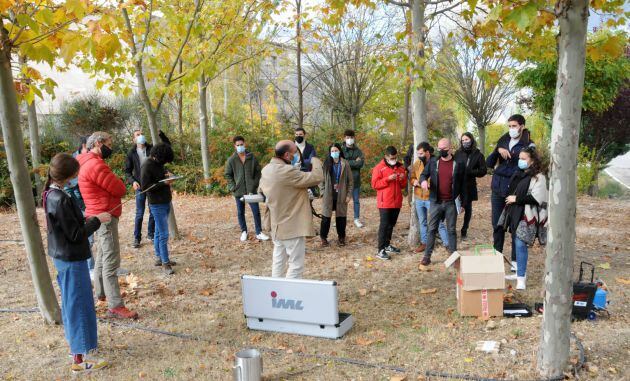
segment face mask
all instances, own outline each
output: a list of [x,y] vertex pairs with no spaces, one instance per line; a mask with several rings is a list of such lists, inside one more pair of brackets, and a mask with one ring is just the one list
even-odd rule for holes
[[439,150],[441,158],[445,158],[449,156],[449,150]]
[[526,170],[529,166],[528,162],[526,160],[520,159],[518,161],[518,167],[522,170]]
[[423,154],[422,156],[419,155],[417,156],[419,160],[420,160],[424,163],[426,162],[426,158]]
[[510,128],[509,131],[509,136],[513,139],[515,139],[519,137],[520,136],[520,132],[518,128],[514,129],[515,128]]
[[472,142],[470,141],[465,141],[467,142],[462,142],[462,147],[465,149],[470,149],[472,146]]
[[110,157],[112,153],[112,149],[109,147],[103,144],[101,147],[101,154],[103,159],[106,159]]
[[139,144],[143,145],[147,142],[145,137],[144,135],[140,135],[136,137],[136,143]]
[[386,162],[391,166],[395,166],[397,164],[397,160],[395,159],[387,159]]
[[301,144],[304,140],[304,136],[297,136],[296,135],[295,140],[298,144]]
[[334,152],[331,152],[330,154],[331,158],[337,160],[335,159],[339,159],[340,155],[340,152],[338,151]]
[[300,157],[297,151],[293,156],[292,161],[291,159],[291,164],[294,165],[298,164],[299,162]]
[[352,138],[348,138],[345,140],[347,145],[350,146],[354,145],[355,140]]
[[237,153],[241,154],[245,152],[246,150],[245,146],[236,146],[236,149]]

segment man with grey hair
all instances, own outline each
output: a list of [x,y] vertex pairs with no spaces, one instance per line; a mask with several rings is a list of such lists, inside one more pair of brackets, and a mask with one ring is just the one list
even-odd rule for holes
[[305,246],[305,237],[315,236],[312,212],[309,197],[308,188],[316,186],[323,181],[322,163],[317,157],[313,157],[311,162],[312,168],[310,172],[303,172],[298,168],[291,165],[292,160],[299,156],[298,149],[295,143],[289,140],[284,140],[277,143],[275,147],[275,157],[263,168],[259,187],[259,191],[265,195],[269,219],[268,224],[274,244],[272,272],[272,277],[281,277],[286,273],[286,278],[301,278],[304,270]]
[[126,188],[122,180],[115,175],[104,160],[112,155],[112,138],[108,133],[99,131],[92,134],[85,143],[89,152],[76,156],[80,164],[79,177],[79,184],[86,207],[85,214],[87,218],[105,212],[110,213],[112,217],[110,222],[101,224],[100,228],[94,233],[97,248],[96,253],[94,273],[94,287],[97,298],[101,301],[107,300],[108,306],[108,313],[111,317],[136,319],[138,314],[127,309],[124,305],[120,292],[117,273],[120,266],[120,249],[118,235],[118,221],[122,212],[121,199],[126,193]]

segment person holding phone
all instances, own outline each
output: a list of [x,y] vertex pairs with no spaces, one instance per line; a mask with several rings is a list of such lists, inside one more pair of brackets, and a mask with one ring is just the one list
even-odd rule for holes
[[391,243],[392,234],[399,215],[403,200],[403,192],[407,183],[407,172],[404,166],[397,159],[397,152],[396,148],[392,146],[388,146],[385,150],[383,160],[372,169],[372,176],[371,185],[377,192],[377,206],[379,210],[380,220],[378,235],[378,247],[377,258],[385,260],[391,260],[390,254],[395,253],[397,254],[401,252],[398,248],[394,247]]

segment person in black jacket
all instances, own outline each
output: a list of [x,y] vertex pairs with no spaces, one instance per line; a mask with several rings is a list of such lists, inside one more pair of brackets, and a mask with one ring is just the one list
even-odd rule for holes
[[161,181],[167,178],[168,174],[164,166],[174,160],[174,154],[170,145],[165,143],[160,143],[152,147],[150,156],[143,164],[141,170],[141,185],[142,191],[147,193],[148,202],[150,210],[154,216],[155,222],[155,227],[154,246],[156,258],[155,266],[161,266],[166,274],[169,275],[175,274],[172,268],[176,263],[170,260],[168,250],[168,241],[169,237],[168,224],[168,220],[172,198],[171,189],[171,185],[172,181]]
[[441,220],[445,218],[449,239],[447,250],[451,253],[457,250],[456,222],[459,211],[456,207],[460,206],[462,190],[464,185],[465,172],[463,166],[456,162],[451,152],[451,144],[448,138],[442,138],[438,143],[440,157],[431,159],[421,175],[421,187],[426,190],[430,188],[430,216],[428,228],[427,244],[421,264],[427,267],[431,262],[431,257],[435,242],[435,237]]
[[100,369],[108,366],[107,361],[90,356],[91,352],[96,349],[98,343],[96,317],[87,260],[91,255],[88,237],[98,229],[102,223],[111,221],[111,214],[104,212],[86,221],[79,207],[62,189],[67,182],[78,175],[80,164],[70,155],[62,153],[54,156],[49,166],[48,179],[43,197],[44,207],[47,225],[48,255],[52,257],[57,273],[57,280],[61,293],[63,326],[73,359],[71,370],[76,373]]
[[295,143],[297,147],[300,152],[301,160],[301,170],[304,172],[310,172],[312,168],[311,159],[316,156],[316,152],[314,146],[306,141],[306,132],[303,128],[299,127],[295,131]]
[[459,163],[465,169],[465,177],[461,200],[463,210],[465,214],[462,228],[461,229],[461,237],[464,241],[467,236],[467,232],[472,215],[472,202],[478,200],[477,178],[484,177],[487,173],[487,169],[484,156],[476,146],[476,141],[471,133],[465,132],[460,139],[461,146],[455,154],[455,161]]
[[[499,139],[493,152],[489,154],[486,160],[487,167],[494,170],[492,178],[491,188],[492,192],[491,196],[492,218],[493,235],[494,247],[496,251],[503,253],[505,234],[502,226],[497,223],[505,206],[505,199],[507,196],[511,177],[518,169],[519,153],[525,148],[536,146],[530,138],[530,133],[525,127],[526,120],[521,114],[515,114],[508,118],[508,129],[510,130]],[[514,248],[512,248],[511,259],[512,257],[512,271],[516,270],[516,253]]]
[[[129,149],[126,159],[125,168],[126,179],[128,184],[132,185],[135,192],[136,206],[136,210],[134,228],[134,238],[133,247],[138,249],[141,245],[141,240],[142,236],[141,232],[146,203],[146,194],[142,193],[140,184],[141,168],[144,163],[150,154],[152,147],[147,141],[141,130],[135,130],[133,134],[134,146]],[[155,221],[151,211],[149,211],[148,234],[149,241],[154,239]]]

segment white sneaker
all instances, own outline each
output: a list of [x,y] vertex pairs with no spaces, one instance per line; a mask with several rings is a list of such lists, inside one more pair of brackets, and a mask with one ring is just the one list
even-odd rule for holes
[[89,272],[90,277],[92,284],[94,281],[94,270],[93,269],[89,270]]
[[354,219],[354,223],[357,228],[363,228],[364,226],[359,219]]
[[265,234],[261,232],[260,234],[256,235],[256,239],[263,241],[266,241],[270,239],[270,237]]
[[522,276],[524,277],[517,277],[517,282],[516,289],[519,290],[525,290],[526,288],[526,276]]
[[241,232],[240,241],[244,242],[247,241],[248,237],[248,235],[246,231]]
[[511,266],[510,271],[516,273],[517,271],[517,262],[515,261],[511,261]]
[[510,275],[506,275],[505,278],[506,280],[511,281],[517,280],[517,276],[516,274],[512,274]]

